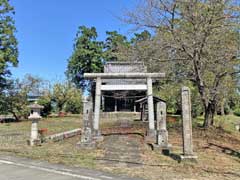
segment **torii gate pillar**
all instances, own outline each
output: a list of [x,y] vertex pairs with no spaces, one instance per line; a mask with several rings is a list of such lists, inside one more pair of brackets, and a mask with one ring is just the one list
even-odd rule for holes
[[93,131],[95,132],[93,132],[95,136],[100,136],[99,126],[100,114],[101,98],[101,83],[102,85],[101,77],[97,77],[96,80],[96,85],[95,100],[94,116],[93,127]]
[[155,132],[154,117],[154,106],[153,102],[152,87],[152,78],[148,77],[147,80],[147,93],[148,99],[147,97],[148,103],[148,115],[149,125],[149,129],[148,136],[155,136]]

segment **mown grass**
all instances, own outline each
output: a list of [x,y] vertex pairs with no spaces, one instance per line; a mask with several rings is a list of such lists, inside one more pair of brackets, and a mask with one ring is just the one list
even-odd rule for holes
[[[99,153],[99,151],[97,150],[90,151],[80,150],[76,148],[76,143],[80,140],[79,136],[63,141],[54,143],[50,142],[45,143],[40,146],[32,147],[28,146],[27,141],[30,138],[31,122],[27,120],[15,123],[0,124],[0,135],[1,139],[0,144],[0,153],[3,154],[15,154],[15,155],[27,157],[35,159],[40,159],[48,161],[54,163],[61,163],[69,165],[73,165],[93,168],[95,165],[94,160]],[[82,127],[82,117],[79,115],[70,117],[48,118],[44,118],[39,121],[39,129],[43,128],[47,130],[47,135],[58,133]]]
[[[30,136],[31,122],[27,121],[16,123],[0,124],[0,133],[1,137],[0,154],[4,154],[15,155],[44,160],[54,163],[60,163],[73,166],[101,169],[110,172],[118,173],[132,176],[143,177],[150,180],[163,179],[181,179],[185,178],[202,179],[236,179],[240,178],[240,158],[239,154],[240,148],[240,134],[234,129],[234,124],[239,121],[239,117],[232,115],[228,115],[224,117],[215,116],[215,128],[208,130],[199,127],[203,121],[203,117],[199,117],[193,120],[193,130],[194,150],[198,156],[198,163],[188,165],[180,164],[170,156],[164,156],[159,152],[152,151],[145,144],[142,148],[142,159],[143,166],[135,167],[113,167],[101,163],[97,160],[105,155],[104,149],[98,148],[91,150],[81,150],[76,148],[76,144],[80,141],[80,136],[53,143],[54,142],[48,142],[36,147],[31,147],[26,144]],[[48,129],[48,134],[53,134],[81,127],[82,125],[82,116],[73,116],[75,117],[53,118],[48,118],[40,121],[39,127]],[[178,155],[182,153],[181,124],[181,120],[178,116],[175,121],[168,122],[169,132],[169,138],[170,142],[173,146],[172,153]],[[105,118],[101,123],[101,127],[106,133],[118,132],[117,128],[121,125],[119,117],[117,115],[114,120]],[[124,122],[128,117],[132,119],[131,126],[133,131],[142,133],[145,127],[142,123],[136,120],[136,116],[131,117],[128,115],[123,117]]]

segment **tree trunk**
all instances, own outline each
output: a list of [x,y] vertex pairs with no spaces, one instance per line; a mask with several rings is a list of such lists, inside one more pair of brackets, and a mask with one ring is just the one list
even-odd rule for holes
[[20,120],[20,119],[16,114],[15,112],[12,112],[13,116],[14,116],[16,121],[19,122]]
[[58,104],[58,111],[61,112],[62,112],[63,106],[63,104]]
[[206,128],[211,127],[209,126],[213,126],[214,121],[214,117],[216,108],[216,104],[212,102],[207,104],[209,105],[206,107],[205,108],[204,122],[203,126]]

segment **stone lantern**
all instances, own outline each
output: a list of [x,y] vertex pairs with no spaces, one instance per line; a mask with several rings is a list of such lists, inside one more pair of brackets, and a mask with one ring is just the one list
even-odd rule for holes
[[40,140],[38,137],[38,122],[42,117],[40,115],[41,109],[45,108],[44,107],[39,105],[35,103],[36,104],[33,104],[28,106],[30,109],[31,110],[30,114],[31,115],[27,118],[32,121],[31,130],[31,134],[30,143],[29,143],[31,146],[39,144]]

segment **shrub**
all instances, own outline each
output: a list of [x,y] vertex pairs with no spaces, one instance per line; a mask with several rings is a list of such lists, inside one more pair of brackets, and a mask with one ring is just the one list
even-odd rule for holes
[[239,116],[240,116],[240,108],[236,108],[234,111],[234,115]]
[[41,99],[38,100],[38,104],[44,106],[44,109],[42,110],[42,114],[44,117],[50,114],[52,110],[51,97],[50,95],[46,95],[39,98]]

